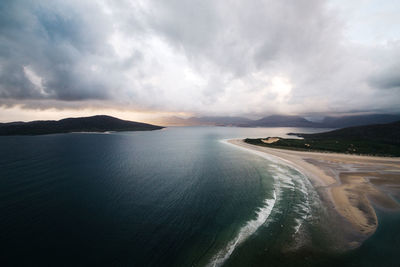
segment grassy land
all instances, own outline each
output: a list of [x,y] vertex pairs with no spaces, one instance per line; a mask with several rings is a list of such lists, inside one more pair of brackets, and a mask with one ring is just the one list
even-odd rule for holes
[[321,133],[307,134],[291,134],[305,138],[303,139],[280,139],[279,141],[269,144],[262,142],[261,139],[245,139],[246,142],[251,144],[275,148],[288,149],[303,151],[333,152],[342,153],[381,156],[389,156],[400,157],[400,121],[396,122],[385,124],[380,124],[351,127]]
[[391,156],[400,157],[400,145],[386,142],[362,139],[332,138],[306,138],[304,139],[283,139],[271,144],[267,144],[261,141],[261,139],[245,139],[245,142],[250,144],[274,148],[287,149],[302,151],[325,152],[332,152],[352,154],[383,156]]

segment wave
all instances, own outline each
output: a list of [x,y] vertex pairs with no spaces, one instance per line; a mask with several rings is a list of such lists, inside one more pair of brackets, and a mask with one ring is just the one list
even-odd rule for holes
[[273,191],[274,198],[264,200],[264,204],[257,212],[257,217],[254,219],[247,222],[245,226],[240,229],[238,234],[234,240],[230,241],[226,247],[219,252],[217,254],[211,261],[211,263],[207,266],[221,266],[230,256],[238,245],[244,241],[250,236],[255,233],[260,226],[265,223],[271,213],[277,199],[275,191]]
[[290,173],[290,171],[285,169],[278,165],[270,165],[274,172],[273,176],[275,181],[279,183],[279,187],[277,185],[278,199],[282,194],[281,190],[286,189],[292,191],[296,191],[302,194],[302,202],[297,203],[293,206],[292,210],[299,217],[294,218],[295,224],[293,227],[294,231],[293,235],[297,234],[301,226],[308,217],[311,211],[307,187],[305,178],[300,174],[294,174]]
[[[293,211],[297,214],[298,218],[294,218],[295,224],[293,227],[294,232],[293,235],[297,234],[305,220],[311,215],[310,199],[308,189],[309,182],[306,176],[295,166],[290,162],[284,159],[259,151],[246,148],[232,144],[226,140],[221,140],[221,142],[233,146],[238,149],[246,151],[259,156],[269,161],[269,166],[273,171],[273,177],[275,182],[274,187],[274,199],[266,199],[263,206],[258,210],[256,219],[250,221],[240,229],[239,234],[223,249],[217,253],[217,255],[212,258],[211,263],[207,266],[221,266],[230,256],[238,245],[248,238],[251,235],[256,232],[259,227],[266,222],[275,205],[276,201],[279,201],[282,197],[283,190],[287,189],[291,191],[297,191],[301,193],[303,197],[302,202],[296,203],[293,207]],[[294,174],[290,172],[290,169],[294,169],[299,174]],[[287,169],[282,166],[291,168]]]
[[290,168],[295,170],[304,175],[305,175],[299,167],[294,164],[290,161],[282,158],[262,151],[258,151],[253,149],[247,148],[239,145],[233,144],[228,141],[232,139],[221,139],[220,142],[231,146],[236,148],[237,149],[245,151],[249,153],[257,155],[277,165],[274,166],[277,166],[282,164]]

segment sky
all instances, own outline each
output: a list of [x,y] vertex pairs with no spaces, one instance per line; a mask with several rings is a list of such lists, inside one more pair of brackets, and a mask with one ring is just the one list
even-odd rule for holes
[[150,122],[158,117],[175,116],[241,116],[256,118],[272,114],[285,114],[311,116],[359,113],[400,113],[400,8],[400,2],[396,0],[267,0],[263,1],[199,0],[187,1],[181,0],[87,1],[79,0],[59,1],[43,1],[3,0],[0,3],[0,121],[55,119],[100,114],[114,115],[126,119]]

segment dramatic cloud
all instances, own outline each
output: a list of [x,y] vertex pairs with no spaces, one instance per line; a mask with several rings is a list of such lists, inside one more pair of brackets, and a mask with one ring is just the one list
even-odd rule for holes
[[364,32],[363,23],[377,32],[385,20],[384,11],[388,11],[387,18],[392,23],[397,22],[394,10],[400,11],[400,5],[394,2],[373,14],[373,6],[356,14],[352,10],[361,10],[365,1],[360,0],[350,4],[340,1],[303,0],[265,1],[218,1],[213,0],[191,1],[178,0],[168,1],[5,1],[0,2],[0,105],[7,106],[21,105],[30,108],[49,108],[82,107],[96,105],[138,110],[228,115],[262,115],[275,112],[309,114],[313,113],[367,111],[398,112],[400,97],[400,35],[398,25],[389,29],[388,34],[370,37]]

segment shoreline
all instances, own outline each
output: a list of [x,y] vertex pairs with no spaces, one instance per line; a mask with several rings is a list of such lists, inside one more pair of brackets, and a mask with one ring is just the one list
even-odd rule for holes
[[344,226],[347,243],[350,248],[357,247],[377,230],[378,220],[375,209],[379,208],[396,211],[400,210],[400,204],[391,195],[400,195],[400,158],[393,158],[332,153],[310,152],[270,148],[245,143],[242,139],[232,139],[225,142],[250,151],[272,161],[278,161],[287,165],[307,176],[319,195],[324,205],[335,216],[335,222]]

